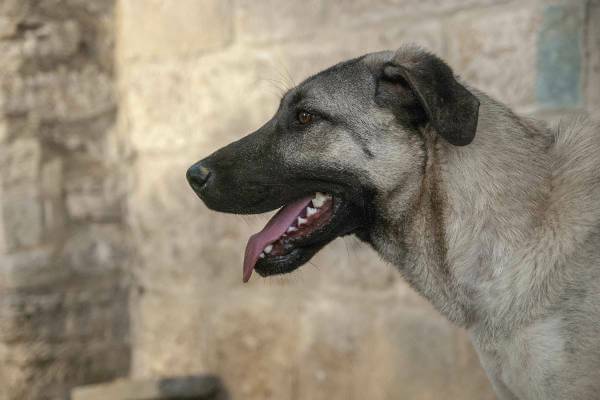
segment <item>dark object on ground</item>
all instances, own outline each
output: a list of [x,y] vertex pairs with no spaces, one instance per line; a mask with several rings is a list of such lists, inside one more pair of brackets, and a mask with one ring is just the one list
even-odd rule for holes
[[71,400],[188,400],[224,400],[228,398],[219,378],[207,375],[205,376],[191,376],[141,380],[129,380],[125,379],[112,382],[75,388],[72,392]]

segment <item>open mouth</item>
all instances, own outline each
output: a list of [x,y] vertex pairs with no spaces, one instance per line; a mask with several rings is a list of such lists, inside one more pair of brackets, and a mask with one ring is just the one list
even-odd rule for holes
[[305,197],[285,206],[278,211],[261,231],[251,236],[246,247],[243,268],[243,281],[247,282],[255,269],[262,276],[292,271],[307,261],[322,247],[337,236],[333,231],[332,226],[336,216],[341,208],[341,201],[329,194],[317,192],[313,196]]

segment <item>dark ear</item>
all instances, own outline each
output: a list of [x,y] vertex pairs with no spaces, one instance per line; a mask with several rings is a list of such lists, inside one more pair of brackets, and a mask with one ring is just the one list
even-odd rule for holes
[[403,65],[401,61],[393,61],[384,65],[382,78],[391,82],[397,82],[402,85],[408,84],[423,109],[430,124],[440,135],[453,145],[462,146],[471,143],[475,136],[478,119],[479,100],[468,90],[456,80],[450,67],[436,56],[422,52]]

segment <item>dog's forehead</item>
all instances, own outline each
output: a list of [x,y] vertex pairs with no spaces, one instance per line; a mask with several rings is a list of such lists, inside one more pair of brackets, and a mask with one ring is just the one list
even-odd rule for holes
[[286,94],[287,102],[292,103],[298,102],[304,99],[309,99],[316,102],[321,101],[327,102],[336,101],[350,101],[353,97],[357,99],[370,92],[373,85],[373,78],[367,65],[363,64],[362,57],[342,62],[326,69],[310,77],[291,90]]

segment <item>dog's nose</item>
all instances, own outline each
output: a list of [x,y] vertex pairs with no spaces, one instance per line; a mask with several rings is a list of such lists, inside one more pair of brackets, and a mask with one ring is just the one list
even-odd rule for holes
[[190,185],[195,191],[200,191],[207,182],[211,174],[211,171],[200,163],[196,163],[187,170],[186,177]]

